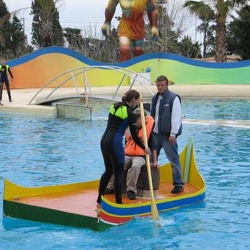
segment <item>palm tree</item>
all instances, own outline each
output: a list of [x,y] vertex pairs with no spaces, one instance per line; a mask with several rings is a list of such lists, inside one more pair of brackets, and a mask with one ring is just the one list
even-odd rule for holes
[[194,3],[190,1],[188,2],[186,2],[185,7],[189,7],[189,8],[191,12],[196,14],[202,21],[202,23],[198,28],[199,31],[202,31],[203,35],[203,45],[204,49],[203,54],[204,58],[206,56],[207,46],[207,38],[209,30],[209,23],[215,18],[214,14],[215,15],[211,8],[203,2],[200,2]]
[[10,20],[11,16],[11,14],[9,13],[0,18],[0,47],[4,47],[3,48],[5,47],[5,39],[4,35],[2,31],[2,29],[5,23],[6,23]]
[[202,19],[209,18],[209,16],[214,18],[216,30],[216,50],[215,61],[218,62],[226,62],[227,47],[226,34],[226,20],[231,10],[232,10],[238,5],[242,5],[246,4],[249,0],[210,0],[208,4],[202,1],[187,1],[184,5],[184,7],[188,7],[192,13],[194,13],[199,16],[198,17]]
[[41,29],[41,33],[40,35],[42,40],[40,44],[44,47],[50,46],[54,43],[52,43],[53,25],[53,15],[58,13],[58,8],[56,8],[56,4],[62,0],[33,0],[32,3],[33,14],[37,15],[36,19],[34,16],[34,20],[37,21],[37,27],[41,27],[38,29]]

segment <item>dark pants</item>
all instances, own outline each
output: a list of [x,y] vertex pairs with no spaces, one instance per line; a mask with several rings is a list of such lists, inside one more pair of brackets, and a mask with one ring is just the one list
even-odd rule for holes
[[0,89],[0,101],[2,101],[2,99],[3,85],[5,84],[9,99],[10,102],[12,100],[11,95],[9,83],[8,77],[7,79],[5,78],[3,78],[1,79],[2,85]]
[[99,187],[99,193],[97,202],[100,203],[101,201],[101,195],[103,195],[113,174],[114,174],[114,188],[116,203],[122,203],[122,194],[123,180],[123,176],[125,157],[124,149],[122,141],[122,135],[117,137],[117,133],[112,131],[107,132],[102,138],[101,143],[101,149],[104,161],[105,166],[105,170],[101,177]]

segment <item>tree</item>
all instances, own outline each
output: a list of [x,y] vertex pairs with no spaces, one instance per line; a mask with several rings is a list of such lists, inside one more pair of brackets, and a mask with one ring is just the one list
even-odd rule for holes
[[0,1],[0,45],[1,49],[5,48],[5,32],[8,26],[10,25],[9,20],[11,18],[11,14],[8,11],[5,3],[1,0]]
[[228,50],[232,53],[242,56],[240,57],[244,60],[250,59],[250,42],[249,44],[250,38],[250,6],[246,5],[239,11],[236,13],[240,16],[238,18],[234,17],[233,16],[233,21],[230,22],[228,29],[229,29],[228,36]]
[[63,38],[63,33],[62,28],[59,21],[59,13],[55,5],[61,0],[32,0],[32,9],[31,14],[33,14],[32,33],[32,44],[38,47],[38,48],[42,47],[46,47],[54,45],[63,46],[64,43]]
[[[28,46],[26,42],[26,37],[24,33],[23,26],[21,22],[17,17],[16,15],[24,9],[19,9],[9,13],[5,4],[3,1],[0,1],[0,40],[1,56],[3,56],[7,59],[14,58],[18,57],[24,54],[27,50]],[[29,50],[30,52],[30,47]]]
[[[98,58],[103,62],[113,63],[119,61],[119,49],[118,30],[114,28],[113,28],[110,33],[109,37],[107,37],[105,41],[99,41],[99,44],[95,44],[99,47],[96,48],[99,48],[98,53]],[[97,58],[96,60],[98,60]]]
[[201,57],[201,52],[200,47],[201,45],[197,42],[194,43],[194,45],[190,36],[185,36],[178,44],[178,48],[180,49],[180,53],[179,54],[186,57],[191,58],[196,58]]
[[[150,36],[150,27],[148,24],[146,27],[146,31],[147,36],[144,45],[144,49],[145,53],[161,52],[165,52],[179,54],[181,50],[180,46],[182,45],[181,39],[182,39],[184,33],[190,28],[191,18],[190,13],[189,15],[188,10],[183,7],[183,0],[157,0],[158,18],[158,22],[159,38],[157,42],[151,41]],[[192,48],[197,44],[190,41]]]
[[160,38],[158,43],[154,45],[159,48],[158,52],[178,53],[179,50],[178,45],[178,39],[180,39],[183,33],[187,30],[190,23],[189,15],[185,10],[180,0],[157,0],[158,10],[158,25]]
[[82,46],[81,46],[83,42],[83,38],[81,34],[81,29],[75,28],[70,28],[68,27],[63,30],[64,32],[64,36],[68,45],[68,47],[76,51],[80,52]]
[[72,49],[85,56],[94,60],[105,62],[113,63],[118,61],[119,57],[118,58],[119,53],[118,52],[119,44],[117,36],[117,31],[114,27],[111,31],[111,33],[105,40],[105,41],[97,38],[97,35],[93,27],[85,27],[83,31],[84,37],[82,34],[82,30],[79,29],[67,28],[64,29],[64,38],[65,36],[67,46]]
[[203,33],[203,44],[204,48],[203,53],[203,57],[206,57],[207,51],[208,41],[208,37],[210,34],[210,38],[212,36],[213,32],[213,30],[211,30],[210,21],[211,23],[214,19],[214,13],[209,6],[202,2],[193,3],[193,1],[188,1],[187,3],[186,1],[185,7],[189,7],[191,12],[196,14],[201,20],[202,22],[196,29],[202,33]]
[[12,52],[14,58],[20,57],[22,55],[26,52],[26,49],[28,45],[27,42],[27,38],[24,33],[23,26],[20,20],[14,15],[12,22],[9,28],[9,34],[10,34],[7,39],[8,45],[8,47]]
[[213,17],[215,23],[216,39],[216,51],[215,58],[216,62],[226,62],[227,48],[226,22],[228,16],[230,12],[230,11],[234,10],[234,7],[238,5],[243,5],[248,1],[246,0],[212,0],[208,2],[210,3],[206,3],[202,1],[187,1],[184,5],[184,6],[189,8],[191,12],[197,14],[199,18],[200,17],[204,17],[208,14],[212,17]]
[[210,25],[209,24],[207,21],[202,21],[202,23],[201,24],[197,26],[197,30],[201,33],[203,33],[203,58],[215,56],[215,26],[214,24]]

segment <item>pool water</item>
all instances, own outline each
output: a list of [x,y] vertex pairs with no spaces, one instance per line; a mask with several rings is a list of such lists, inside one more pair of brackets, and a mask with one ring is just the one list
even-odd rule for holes
[[[197,164],[201,173],[207,184],[206,198],[205,202],[171,211],[160,213],[159,225],[149,218],[137,218],[128,224],[113,228],[101,233],[95,232],[90,230],[28,221],[10,218],[2,218],[3,177],[18,184],[28,186],[36,186],[67,183],[99,179],[104,168],[99,145],[100,138],[106,126],[108,105],[104,103],[99,103],[93,110],[93,120],[68,117],[54,119],[45,117],[12,115],[0,113],[1,138],[0,143],[0,178],[1,182],[0,191],[1,198],[0,227],[0,249],[19,250],[48,249],[137,249],[149,250],[154,249],[249,249],[250,245],[250,158],[249,150],[250,146],[250,128],[245,128],[183,123],[183,133],[179,138],[179,151],[183,148],[189,136],[193,139]],[[202,100],[182,99],[183,115],[191,119],[201,119],[250,120],[250,102],[246,100],[226,100],[208,99]],[[165,162],[165,157],[162,153],[159,160],[161,164]]]

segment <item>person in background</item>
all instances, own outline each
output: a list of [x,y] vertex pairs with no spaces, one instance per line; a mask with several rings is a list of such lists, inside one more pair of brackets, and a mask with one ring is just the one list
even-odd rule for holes
[[[125,181],[126,185],[127,197],[131,200],[135,200],[137,193],[137,183],[141,169],[146,163],[145,152],[138,146],[136,144],[131,136],[129,129],[127,129],[125,133],[125,159],[124,172],[126,173],[126,177]],[[147,116],[147,114],[145,111],[146,125],[146,130],[148,141],[148,145],[151,151],[152,161],[155,168],[158,168],[157,157],[154,141],[151,133],[154,125],[154,120],[151,116]],[[138,136],[142,140],[143,136],[141,114],[139,110],[135,110],[135,114],[137,121]],[[105,194],[109,194],[114,193],[114,180],[113,175],[105,191]]]
[[172,167],[172,171],[173,183],[174,187],[170,192],[174,194],[178,194],[184,191],[184,183],[182,180],[182,172],[179,159],[178,146],[177,142],[177,138],[182,132],[182,119],[181,104],[180,97],[176,94],[168,89],[169,82],[166,76],[162,75],[157,78],[156,83],[158,93],[152,97],[151,108],[151,115],[155,120],[155,125],[153,130],[153,134],[155,142],[157,154],[159,156],[161,148],[163,148],[167,157],[170,162]]
[[[2,82],[0,80],[0,90],[2,93]],[[0,100],[0,106],[3,106],[2,102]],[[1,77],[1,72],[0,74],[0,79]]]
[[133,139],[138,146],[146,153],[150,154],[150,149],[145,147],[141,141],[137,134],[136,119],[135,114],[132,112],[138,107],[141,100],[140,95],[136,90],[128,90],[122,98],[122,102],[115,103],[110,107],[108,121],[106,129],[102,137],[100,144],[105,166],[105,171],[102,175],[100,180],[98,194],[97,203],[100,204],[101,202],[101,196],[104,195],[105,190],[113,174],[114,174],[114,187],[116,203],[122,204],[123,169],[124,171],[125,156],[123,144],[123,137],[126,129],[129,125],[130,132]]
[[2,62],[0,65],[1,76],[1,80],[0,80],[2,84],[1,88],[0,89],[0,102],[2,106],[3,104],[1,103],[2,99],[3,85],[5,84],[7,91],[9,99],[9,102],[12,102],[11,94],[10,89],[8,76],[8,72],[13,80],[14,78],[10,68],[6,63],[7,62],[3,61]]
[[109,0],[108,4],[105,10],[105,21],[101,28],[103,36],[107,36],[110,34],[111,22],[116,10],[117,5],[120,4],[122,12],[122,17],[120,21],[118,31],[119,41],[119,45],[120,61],[125,61],[131,59],[131,50],[130,46],[132,43],[132,52],[134,57],[144,54],[143,47],[143,43],[145,36],[145,30],[144,13],[146,10],[151,28],[151,36],[153,41],[157,41],[158,37],[157,22],[157,15],[156,0]]

